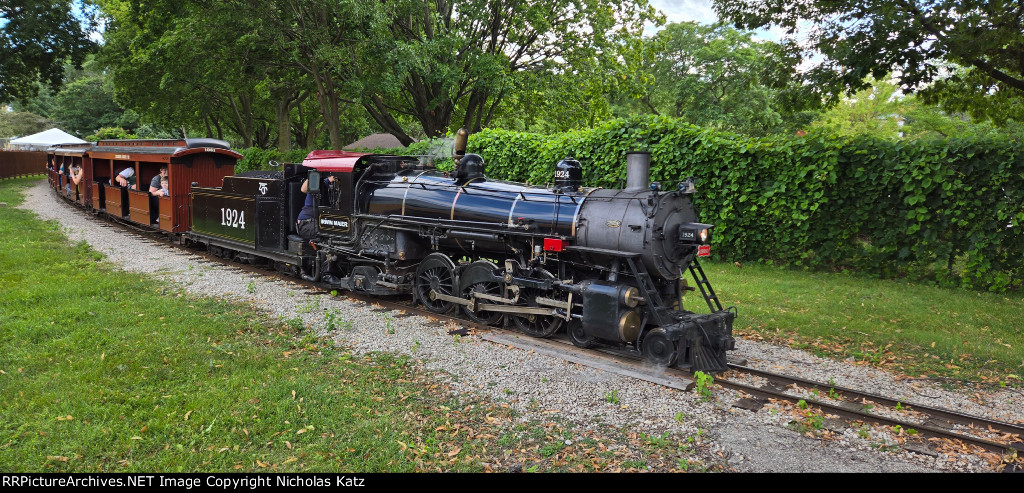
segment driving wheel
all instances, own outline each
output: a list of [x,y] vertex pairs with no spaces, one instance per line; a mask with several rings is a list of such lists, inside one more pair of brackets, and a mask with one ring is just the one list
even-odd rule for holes
[[[528,335],[539,338],[547,338],[553,336],[563,325],[565,321],[562,317],[551,315],[525,314],[512,316],[513,322],[519,330]],[[537,303],[536,298],[540,296],[563,301],[567,298],[567,294],[554,291],[546,291],[530,288],[525,288],[521,290],[517,305],[534,308],[538,307],[549,308]],[[540,276],[550,279],[554,279],[554,275],[541,269]]]
[[[502,283],[495,279],[494,273],[499,269],[494,263],[484,260],[479,260],[472,263],[463,270],[460,276],[460,283],[462,296],[467,299],[472,299],[472,293],[478,293],[502,297],[503,291]],[[471,320],[484,325],[498,325],[504,313],[482,310],[473,311],[473,306],[463,306],[463,311]],[[489,300],[479,299],[477,303],[488,304],[495,304],[496,302]]]
[[457,282],[454,263],[445,255],[438,253],[431,253],[421,262],[416,271],[414,289],[417,300],[429,311],[440,314],[447,313],[455,303],[437,298],[437,293],[452,296],[456,293]]

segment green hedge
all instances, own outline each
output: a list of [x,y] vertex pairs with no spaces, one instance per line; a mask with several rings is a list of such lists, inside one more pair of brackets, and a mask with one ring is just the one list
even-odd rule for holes
[[[280,163],[301,163],[311,150],[296,149],[283,154],[276,149],[262,149],[258,147],[251,147],[237,151],[244,156],[236,165],[236,173],[254,170],[270,170],[275,169],[267,163],[274,161]],[[380,154],[411,155],[435,155],[438,159],[435,164],[442,169],[451,169],[452,165],[451,156],[451,143],[442,139],[435,141],[427,141],[417,142],[405,148],[377,149],[361,149],[354,152],[364,152]]]
[[750,138],[706,130],[662,116],[613,120],[595,128],[550,136],[490,129],[471,136],[468,149],[485,157],[488,177],[543,184],[552,181],[554,163],[568,155],[584,163],[586,185],[618,188],[625,179],[625,153],[633,149],[652,152],[651,181],[660,181],[666,189],[691,176],[697,183],[696,205],[702,220],[716,224],[713,251],[719,259],[765,261],[806,267],[867,272],[884,278],[913,277],[947,284],[995,290],[1021,288],[1024,269],[1024,152],[1020,144],[1006,139],[958,138],[928,141],[893,142],[864,137],[842,138],[822,131],[799,137]]
[[279,163],[301,163],[310,151],[302,149],[293,150],[286,153],[282,153],[276,149],[263,149],[256,147],[245,148],[237,151],[244,156],[235,166],[235,174],[247,171],[258,170],[272,170],[276,169],[269,165],[269,161],[275,161]]

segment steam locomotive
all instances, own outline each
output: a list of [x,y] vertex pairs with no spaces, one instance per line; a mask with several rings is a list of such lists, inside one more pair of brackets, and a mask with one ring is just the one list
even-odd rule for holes
[[[553,186],[544,188],[486,178],[482,156],[465,153],[466,133],[461,130],[456,140],[455,169],[445,173],[421,158],[333,151],[312,151],[301,164],[283,164],[280,171],[256,171],[224,176],[220,187],[190,183],[187,224],[159,224],[165,231],[181,231],[180,241],[204,245],[211,253],[240,262],[269,263],[282,271],[328,287],[375,295],[411,295],[429,311],[441,314],[459,310],[476,322],[493,326],[506,323],[533,337],[550,337],[564,329],[572,343],[581,347],[605,345],[634,347],[655,365],[714,372],[727,370],[725,353],[736,346],[731,332],[736,310],[723,308],[696,259],[709,254],[712,225],[697,222],[692,200],[695,188],[689,179],[670,191],[648,182],[650,154],[639,152],[627,154],[627,181],[624,190],[582,187],[582,163],[569,157],[555,164]],[[314,238],[299,237],[296,219],[305,202],[304,181],[315,200],[318,232]],[[682,292],[699,288],[711,311],[707,315],[681,309]],[[206,141],[203,146],[220,159],[228,153]],[[182,166],[181,177],[198,170]],[[684,281],[688,271],[697,288]]]

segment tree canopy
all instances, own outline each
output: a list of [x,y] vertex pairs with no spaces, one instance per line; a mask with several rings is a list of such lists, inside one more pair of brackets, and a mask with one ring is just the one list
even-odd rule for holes
[[654,77],[646,94],[639,97],[649,112],[682,118],[693,124],[724,129],[758,136],[795,130],[807,120],[800,114],[801,110],[818,106],[813,98],[805,97],[806,90],[796,69],[801,60],[798,49],[792,44],[755,40],[753,33],[740,31],[724,25],[703,25],[692,22],[671,23],[654,37],[643,72]]
[[[310,100],[317,102],[332,147],[340,148],[345,125],[362,119],[410,144],[416,136],[437,137],[463,125],[477,131],[499,118],[515,100],[514,92],[549,77],[582,71],[603,77],[619,64],[617,53],[625,38],[638,37],[646,21],[658,18],[644,0],[621,2],[609,0],[471,0],[463,2],[412,0],[389,2],[306,0],[230,0],[213,5],[199,1],[151,0],[144,5],[124,0],[97,0],[107,20],[105,59],[114,69],[117,96],[138,112],[166,121],[199,120],[211,127],[227,126],[248,144],[265,145],[271,128],[284,138],[290,119]],[[306,121],[297,126],[315,130],[316,122]]]
[[65,63],[69,61],[79,67],[87,54],[93,51],[95,44],[89,37],[94,24],[89,16],[78,18],[72,7],[72,0],[3,0],[0,4],[0,101],[8,102],[17,99],[25,99],[38,93],[38,82],[44,82],[54,89],[60,87],[63,81]]
[[[116,125],[141,135],[202,135],[227,139],[241,147],[338,147],[375,131],[387,131],[406,144],[466,127],[475,132],[488,127],[550,132],[592,127],[614,117],[656,114],[675,117],[700,126],[758,136],[799,131],[814,123],[900,138],[961,132],[967,113],[1014,126],[1021,117],[1020,66],[1004,52],[1020,48],[1020,34],[1010,35],[1014,19],[998,19],[991,5],[974,2],[943,3],[807,0],[783,4],[778,0],[716,0],[719,11],[745,29],[688,22],[671,24],[651,35],[649,28],[665,21],[645,0],[467,0],[459,3],[446,0],[260,0],[84,0],[96,5],[104,26],[104,42],[98,58],[103,70],[75,71],[76,58],[63,55],[60,76],[47,77],[64,83],[61,91],[27,78],[22,94],[40,93],[18,102],[14,108],[61,122],[76,134]],[[794,30],[818,23],[807,40],[766,41],[747,29],[775,24]],[[867,95],[855,93],[870,86],[870,73],[882,80],[888,72],[897,75],[899,87],[875,86]],[[820,49],[824,62],[805,72],[801,50]],[[58,12],[75,0],[62,0],[51,13]],[[944,113],[927,107],[937,100],[943,103]],[[839,105],[827,114],[820,112],[824,104]],[[922,93],[905,100],[909,88]]]
[[824,55],[824,61],[808,73],[823,96],[834,102],[842,92],[852,93],[865,88],[868,75],[880,79],[892,72],[904,91],[920,90],[926,101],[941,103],[950,110],[967,110],[977,118],[991,118],[998,122],[1024,118],[1024,3],[1017,0],[715,0],[715,9],[721,18],[748,30],[780,25],[790,34],[801,32],[808,45]]

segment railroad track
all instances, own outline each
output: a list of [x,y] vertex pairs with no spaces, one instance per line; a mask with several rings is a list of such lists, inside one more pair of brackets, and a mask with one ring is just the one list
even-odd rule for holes
[[[839,416],[855,423],[865,423],[916,431],[920,452],[925,452],[929,440],[948,440],[993,453],[1024,455],[1024,426],[893,399],[863,391],[760,370],[737,364],[730,364],[730,371],[764,380],[762,385],[749,385],[727,376],[714,379],[716,385],[747,395],[734,405],[754,412],[771,400],[819,409],[825,413]],[[511,330],[485,326],[464,318],[430,312],[407,301],[365,296],[350,292],[343,292],[347,298],[382,306],[381,310],[402,311],[404,316],[419,315],[461,326],[464,335],[470,331],[482,339],[492,343],[514,347],[687,392],[695,387],[695,380],[692,374],[676,368],[657,368],[645,363],[637,351],[612,348],[582,349],[572,345],[567,338],[536,339]],[[325,290],[308,281],[285,276],[273,269],[234,262],[177,244],[164,234],[106,217],[90,215],[94,221],[121,226],[131,234],[177,248],[212,263],[263,276],[272,275],[304,287],[307,294],[327,294]],[[881,406],[891,409],[893,414],[906,414],[917,419],[887,417],[878,413]],[[792,395],[785,389],[802,390],[829,399]]]

